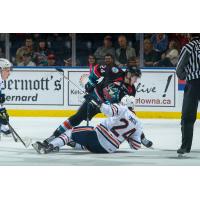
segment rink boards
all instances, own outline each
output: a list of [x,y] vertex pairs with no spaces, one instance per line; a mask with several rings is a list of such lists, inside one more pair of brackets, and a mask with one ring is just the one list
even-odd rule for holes
[[[51,67],[19,67],[14,69],[11,75],[5,84],[6,102],[6,106],[10,115],[13,116],[24,116],[39,117],[43,116],[50,117],[67,117],[75,113],[84,100],[84,86],[87,81],[89,74],[88,68],[72,67],[63,67],[63,72],[60,73]],[[177,79],[174,68],[146,68],[142,70],[142,77],[136,85],[137,92],[136,99],[136,111],[138,116],[142,118],[180,118],[181,114],[181,108],[183,95],[183,91],[185,83]],[[104,117],[101,113],[96,117]],[[200,114],[198,112],[198,118],[200,118]]]

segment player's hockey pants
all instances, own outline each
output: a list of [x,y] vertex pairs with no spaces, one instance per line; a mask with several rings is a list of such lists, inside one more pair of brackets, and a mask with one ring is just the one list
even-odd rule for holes
[[80,126],[78,127],[74,127],[74,130],[73,128],[71,139],[77,143],[86,147],[90,152],[97,153],[108,153],[100,144],[98,139],[97,134],[93,127],[87,126]]

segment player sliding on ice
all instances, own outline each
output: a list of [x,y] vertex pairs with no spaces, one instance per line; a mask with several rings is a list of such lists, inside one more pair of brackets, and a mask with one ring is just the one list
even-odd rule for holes
[[80,126],[69,129],[58,137],[52,140],[47,146],[40,142],[37,142],[33,144],[34,149],[39,153],[44,154],[49,153],[53,151],[57,148],[61,147],[73,141],[91,152],[96,153],[112,153],[116,151],[122,143],[126,140],[129,144],[132,149],[138,150],[141,146],[141,142],[142,126],[140,121],[134,113],[135,97],[127,95],[122,98],[121,103],[108,105],[108,104],[97,102],[92,99],[89,103],[100,108],[101,112],[105,114],[108,117],[95,127],[87,126]]
[[4,81],[8,79],[12,67],[12,63],[10,63],[7,59],[1,58],[0,59],[0,70],[1,74],[0,79],[0,136],[1,138],[1,133],[5,133],[3,134],[7,136],[12,134],[8,126],[9,116],[7,112],[5,107],[3,105],[5,101],[5,94],[3,92],[4,85]]

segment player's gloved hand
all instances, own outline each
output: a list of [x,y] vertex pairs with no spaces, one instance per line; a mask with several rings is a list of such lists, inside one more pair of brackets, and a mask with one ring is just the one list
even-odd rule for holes
[[95,87],[89,82],[88,81],[85,85],[85,89],[87,93],[91,93],[94,89]]
[[9,116],[6,109],[5,108],[1,108],[3,109],[0,109],[0,123],[6,125],[8,124],[9,120]]
[[91,97],[90,104],[91,104],[96,107],[100,108],[102,103],[102,101],[100,101],[100,100],[93,97]]
[[88,102],[90,102],[92,98],[90,94],[86,93],[84,96],[85,100]]
[[0,94],[0,104],[3,104],[5,101],[5,94]]

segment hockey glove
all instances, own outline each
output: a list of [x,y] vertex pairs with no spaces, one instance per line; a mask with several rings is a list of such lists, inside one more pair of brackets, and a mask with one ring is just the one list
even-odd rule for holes
[[87,93],[89,93],[93,92],[93,91],[95,87],[89,82],[88,81],[85,85],[85,89]]
[[5,108],[1,108],[3,109],[0,109],[0,123],[6,125],[8,124],[9,120],[9,116]]
[[90,94],[86,94],[85,96],[84,94],[84,97],[86,101],[87,102],[91,104],[96,107],[100,107],[102,103],[100,100],[98,100],[91,95]]
[[90,104],[91,104],[96,107],[100,108],[102,103],[102,101],[100,101],[100,100],[93,97],[91,97]]
[[101,107],[101,104],[100,104],[93,99],[90,101],[90,103],[91,105],[99,108]]
[[86,93],[84,96],[84,97],[86,101],[86,102],[90,102],[92,98],[90,94]]
[[5,101],[5,94],[0,94],[0,104],[3,104]]

